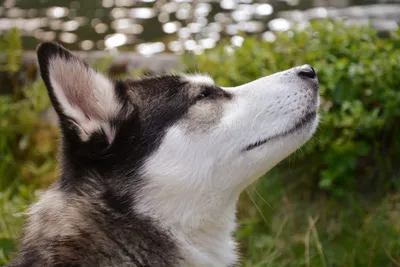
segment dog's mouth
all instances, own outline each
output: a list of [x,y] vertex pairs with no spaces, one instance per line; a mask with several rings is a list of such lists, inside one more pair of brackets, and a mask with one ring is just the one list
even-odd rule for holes
[[289,135],[303,128],[315,119],[317,113],[318,112],[314,111],[307,114],[294,125],[294,127],[293,127],[288,130],[276,135],[260,140],[249,145],[245,147],[242,151],[243,152],[249,151],[262,145],[272,140]]

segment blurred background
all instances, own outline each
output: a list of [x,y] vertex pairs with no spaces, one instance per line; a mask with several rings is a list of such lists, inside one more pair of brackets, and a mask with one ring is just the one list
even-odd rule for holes
[[392,267],[400,265],[400,107],[400,0],[394,0],[191,0],[92,0],[78,1],[56,0],[3,0],[0,9],[0,265],[6,264],[15,252],[26,209],[57,176],[58,138],[57,120],[38,72],[34,50],[41,41],[56,41],[83,57],[99,70],[116,78],[175,70],[209,73],[220,86],[235,86],[272,73],[307,63],[313,65],[318,73],[321,85],[321,124],[315,137],[304,147],[285,160],[242,194],[239,204],[238,217],[239,226],[235,234],[241,245],[242,266]]
[[272,0],[268,1],[234,0],[213,1],[209,0],[178,1],[154,0],[93,0],[79,1],[57,0],[5,0],[0,11],[0,31],[4,31],[12,27],[17,27],[22,35],[25,49],[34,49],[38,40],[59,41],[69,49],[90,50],[110,49],[122,46],[134,48],[141,54],[146,55],[166,51],[180,54],[186,50],[199,54],[205,49],[212,48],[223,38],[237,35],[241,31],[251,34],[261,35],[263,40],[272,40],[274,31],[286,31],[295,23],[305,24],[310,20],[318,18],[333,18],[337,19],[345,17],[358,24],[368,24],[371,19],[372,24],[381,30],[390,30],[397,29],[400,18],[400,6],[395,4],[399,1],[381,0]]

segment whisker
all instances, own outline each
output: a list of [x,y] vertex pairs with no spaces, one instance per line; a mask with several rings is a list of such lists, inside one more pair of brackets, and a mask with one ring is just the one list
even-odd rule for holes
[[251,128],[253,131],[255,123],[257,119],[265,110],[269,108],[267,105],[266,107],[265,107],[257,114],[253,120]]
[[295,154],[294,152],[292,159],[291,157],[291,161],[289,161],[289,168],[294,168],[296,159],[297,155],[298,157],[298,152],[296,152]]
[[305,156],[305,154],[301,146],[299,149],[299,153],[300,152],[302,156]]
[[321,144],[321,142],[318,138],[313,135],[312,137],[317,143]]
[[261,211],[261,210],[258,206],[254,200],[251,196],[251,195],[247,189],[246,188],[246,192],[251,200],[254,204],[256,208],[260,214],[267,225],[271,228],[272,228],[270,224],[269,224],[267,220]]
[[265,203],[274,211],[276,210],[261,196],[254,185],[252,183],[251,185],[253,189],[256,193],[263,201]]

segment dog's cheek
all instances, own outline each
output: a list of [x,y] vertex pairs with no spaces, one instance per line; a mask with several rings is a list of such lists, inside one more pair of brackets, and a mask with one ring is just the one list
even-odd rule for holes
[[203,133],[209,131],[214,128],[220,123],[223,113],[223,108],[221,104],[216,102],[208,101],[204,101],[195,105],[190,108],[185,119],[185,124],[190,132],[199,132]]

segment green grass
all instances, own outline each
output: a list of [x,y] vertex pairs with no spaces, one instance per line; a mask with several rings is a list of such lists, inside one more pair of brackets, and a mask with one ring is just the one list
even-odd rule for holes
[[17,249],[17,245],[26,211],[29,204],[33,202],[35,198],[34,195],[34,189],[20,184],[18,191],[15,195],[15,192],[11,193],[11,189],[0,192],[0,265],[2,266],[8,262],[13,253]]
[[371,266],[387,267],[400,266],[400,194],[390,194],[383,197],[375,197],[359,195],[349,195],[343,199],[339,200],[320,193],[310,198],[293,191],[290,185],[283,185],[278,171],[273,171],[258,182],[257,187],[250,187],[247,194],[243,194],[239,205],[240,225],[237,236],[242,245],[243,257],[243,266],[284,266],[325,267],[329,266],[364,267]]

